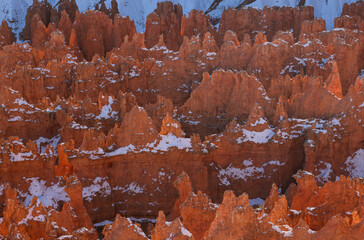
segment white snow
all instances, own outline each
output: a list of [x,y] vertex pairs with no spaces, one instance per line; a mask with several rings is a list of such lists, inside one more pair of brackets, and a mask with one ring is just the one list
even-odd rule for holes
[[167,123],[166,126],[171,127],[178,129],[179,127],[177,123]]
[[218,54],[215,52],[207,52],[206,55],[208,57],[215,56]]
[[[179,226],[176,227],[179,227],[182,234],[183,235],[187,236],[191,238],[192,236],[192,235],[184,226],[180,220],[179,222]],[[177,234],[171,233],[170,233],[169,237],[165,240],[171,240],[175,239],[178,235],[178,232]],[[172,222],[165,221],[167,222],[164,223],[168,226],[171,226]]]
[[118,148],[112,152],[106,153],[105,156],[109,157],[113,156],[122,155],[130,153],[134,153],[149,152],[156,153],[160,151],[163,152],[168,151],[172,148],[176,148],[180,150],[192,151],[193,149],[192,148],[191,139],[189,138],[178,137],[170,133],[167,135],[160,135],[160,139],[158,139],[152,143],[142,146],[135,146],[131,144],[127,146]]
[[257,205],[261,206],[264,205],[264,201],[265,203],[264,199],[258,197],[258,198],[253,199],[249,199],[249,202],[251,206]]
[[130,152],[134,152],[135,148],[136,149],[134,145],[131,144],[125,147],[121,147],[112,152],[105,154],[105,156],[110,157],[119,155],[123,155],[128,153]]
[[114,187],[113,190],[119,190],[123,192],[124,193],[128,193],[130,195],[140,194],[144,192],[145,186],[141,186],[137,183],[135,182],[131,182],[133,183],[128,184],[123,187]]
[[16,116],[12,117],[6,120],[9,122],[22,121],[24,120],[19,116]]
[[243,165],[247,167],[252,165],[253,164],[251,159],[247,159],[249,160],[244,160],[243,163]]
[[170,133],[167,135],[161,135],[162,139],[154,149],[156,150],[163,151],[168,151],[168,149],[172,147],[176,147],[179,149],[188,149],[192,147],[191,140],[190,138],[185,138],[177,137],[174,135]]
[[19,105],[31,105],[25,100],[23,99],[25,98],[18,98],[13,102]]
[[342,119],[333,118],[332,120],[331,118],[331,124],[333,125],[337,125],[341,126],[340,120]]
[[240,144],[244,142],[248,142],[248,141],[261,144],[263,143],[267,143],[274,135],[275,134],[273,130],[271,129],[266,129],[261,132],[252,131],[246,130],[248,129],[243,129],[243,136],[236,139],[237,143]]
[[111,188],[109,184],[106,179],[107,178],[96,177],[91,185],[82,189],[82,195],[85,200],[90,201],[95,197],[97,193],[101,195],[102,196],[106,196],[111,194]]
[[227,186],[230,185],[228,178],[231,178],[236,180],[240,179],[245,181],[249,178],[252,177],[259,178],[264,174],[264,170],[262,167],[260,168],[254,166],[250,166],[243,169],[237,168],[230,165],[225,169],[220,169],[218,174],[218,178],[219,178],[222,184]]
[[[322,130],[323,124],[324,123],[329,123],[330,125],[330,122],[320,119],[315,119],[311,120],[309,119],[289,118],[288,120],[292,122],[296,122],[291,128],[291,132],[290,139],[296,138],[300,136],[304,133],[305,130],[314,126],[314,125],[320,129],[313,129],[314,132],[318,134],[319,133],[327,133],[327,130],[323,129]],[[331,124],[335,124],[336,123],[335,121]]]
[[38,215],[36,215],[37,213],[36,211],[34,214],[37,216],[34,216],[33,217],[33,213],[36,206],[37,208],[41,203],[41,202],[38,198],[36,204],[29,209],[28,212],[27,216],[20,221],[19,220],[18,225],[27,224],[29,220],[37,221],[42,222],[46,221],[45,220],[45,215],[42,214]]
[[309,147],[314,148],[315,146],[315,142],[311,139],[309,139],[305,142],[307,143]]
[[308,233],[311,234],[317,233],[316,232],[316,231],[309,229],[308,228]]
[[99,222],[94,224],[95,227],[102,227],[108,224],[112,224],[114,222],[107,220],[103,220],[105,221]]
[[[282,234],[283,234],[284,237],[292,237],[292,229],[289,225],[285,225],[279,226],[275,225],[271,222],[269,222],[272,226],[273,229],[278,232]],[[282,230],[280,227],[287,229],[288,230]]]
[[320,179],[321,177],[324,181],[328,181],[330,176],[332,172],[332,168],[331,170],[332,165],[329,163],[325,163],[326,167],[327,168],[321,169],[320,170]]
[[298,215],[303,211],[293,210],[295,209],[290,209],[291,212],[296,215]]
[[285,165],[285,163],[281,163],[280,161],[276,160],[272,160],[268,162],[263,164],[263,168],[264,167],[268,165],[272,165],[281,166]]
[[49,186],[46,185],[46,181],[42,180],[40,180],[37,178],[30,178],[26,179],[26,181],[31,183],[28,189],[28,192],[24,194],[19,194],[25,197],[24,204],[25,206],[29,206],[30,202],[35,195],[42,203],[44,207],[52,206],[55,210],[58,206],[58,202],[60,201],[64,201],[65,202],[70,201],[68,195],[65,191],[65,186],[62,186],[60,182],[55,183]]
[[364,79],[364,69],[361,69],[359,74],[358,75],[358,76],[360,79],[362,83]]
[[103,106],[100,112],[100,114],[95,118],[98,119],[103,119],[114,118],[116,117],[118,113],[117,111],[113,111],[111,106],[114,102],[113,98],[110,95],[108,98],[108,104]]
[[91,151],[87,151],[83,150],[79,152],[84,155],[86,155],[84,154],[89,155],[89,158],[95,160],[95,159],[99,159],[99,156],[104,154],[105,153],[103,149],[101,148],[97,148],[99,149]]
[[16,154],[13,152],[11,152],[10,155],[10,161],[13,162],[19,162],[27,160],[35,160],[35,156],[36,157],[32,152],[27,152],[23,153],[21,152]]
[[349,176],[353,178],[354,177],[364,178],[364,149],[359,149],[351,156],[349,156],[345,162],[346,166],[347,164],[347,169],[349,172]]
[[88,129],[88,127],[84,125],[82,125],[73,121],[71,127],[71,128],[76,129]]
[[130,70],[129,74],[129,78],[131,78],[136,77],[140,75],[140,73],[136,66],[132,66],[134,67]]
[[[242,161],[242,165],[244,165],[240,168],[236,167],[234,167],[230,164],[227,168],[223,169],[223,168],[219,170],[218,177],[220,179],[221,183],[222,184],[227,186],[230,185],[229,178],[236,179],[234,180],[240,179],[245,181],[250,178],[254,178],[257,179],[262,177],[265,172],[264,168],[268,165],[276,165],[277,167],[285,165],[285,162],[281,163],[280,161],[276,160],[272,160],[267,162],[262,165],[262,167],[257,167],[253,165],[253,160],[249,158],[249,159]],[[259,200],[258,198],[257,201]]]
[[5,185],[3,184],[1,184],[0,187],[0,196],[3,195],[3,190],[5,189]]
[[192,235],[187,229],[182,226],[184,225],[181,225],[181,232],[184,236],[185,235],[189,237],[192,237]]
[[259,118],[259,119],[254,122],[256,123],[252,123],[251,126],[263,125],[267,123],[267,120],[263,118]]
[[134,225],[130,218],[128,218],[129,223],[128,227],[132,227],[134,232],[135,232],[144,237],[147,238],[147,237],[143,231],[135,224]]
[[48,145],[52,146],[55,151],[57,151],[57,145],[61,139],[61,136],[59,135],[56,136],[50,139],[42,137],[41,137],[34,141],[37,145],[40,152],[41,153],[45,152],[45,151],[48,146]]

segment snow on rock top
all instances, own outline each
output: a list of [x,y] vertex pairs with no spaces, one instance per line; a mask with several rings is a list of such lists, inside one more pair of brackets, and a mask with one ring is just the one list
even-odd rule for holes
[[121,147],[112,152],[107,153],[104,155],[109,157],[113,156],[122,155],[130,153],[134,153],[149,152],[156,153],[160,151],[163,152],[168,151],[172,148],[175,147],[180,150],[192,151],[192,145],[191,140],[190,138],[176,137],[176,136],[172,134],[167,134],[169,135],[160,135],[161,138],[152,143],[150,143],[144,146],[137,146],[137,147],[131,144],[127,146],[123,147]]
[[264,168],[260,167],[250,166],[243,169],[231,166],[231,164],[225,169],[220,169],[219,174],[218,172],[218,177],[221,183],[221,185],[223,185],[227,186],[231,184],[228,178],[232,178],[236,180],[240,180],[247,181],[247,179],[255,177],[255,178],[259,178],[263,176],[264,172]]
[[346,169],[348,169],[350,173],[350,177],[357,177],[364,178],[364,149],[358,149],[353,155],[348,157],[345,163],[349,167]]
[[83,188],[82,191],[82,195],[85,200],[90,201],[95,197],[97,193],[103,195],[101,196],[106,196],[111,194],[111,189],[110,185],[106,179],[107,178],[96,177],[91,185]]
[[236,140],[238,144],[240,144],[244,142],[248,142],[248,141],[256,143],[267,143],[274,135],[275,134],[273,130],[271,129],[265,129],[265,130],[261,132],[251,131],[244,129],[243,130],[243,137],[240,137]]
[[30,183],[28,190],[28,193],[22,194],[25,199],[24,203],[26,207],[27,205],[28,207],[31,202],[33,197],[36,196],[42,203],[44,207],[52,206],[55,210],[58,206],[58,202],[60,201],[67,202],[71,200],[65,190],[65,186],[64,186],[59,182],[49,186],[46,185],[46,181],[42,180],[40,180],[37,178],[29,178],[25,180]]
[[100,119],[105,118],[103,119],[113,118],[117,116],[118,112],[112,110],[112,106],[110,106],[114,103],[114,99],[110,96],[108,98],[108,104],[103,106],[102,107],[100,113],[96,118],[96,119]]

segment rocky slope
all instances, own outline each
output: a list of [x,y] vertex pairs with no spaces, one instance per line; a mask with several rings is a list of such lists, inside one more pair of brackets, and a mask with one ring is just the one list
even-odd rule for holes
[[4,21],[0,28],[0,203],[0,237],[17,239],[58,238],[97,239],[97,232],[108,240],[127,236],[131,239],[254,239],[308,238],[323,239],[329,233],[338,239],[359,238],[363,235],[364,121],[364,61],[363,2],[343,6],[343,14],[334,20],[335,28],[327,32],[324,19],[315,18],[315,9],[310,6],[255,9],[228,9],[223,12],[219,29],[213,28],[211,17],[196,9],[185,17],[182,7],[169,2],[159,3],[156,10],[146,18],[146,33],[138,33],[133,20],[119,15],[115,4],[99,3],[97,11],[79,12],[75,1],[60,1],[56,7],[45,1],[35,1],[26,14],[23,36],[31,43],[16,44],[8,23]]
[[[225,191],[221,205],[213,204],[206,194],[199,191],[196,195],[192,190],[179,207],[183,221],[177,218],[171,222],[167,221],[163,212],[159,212],[154,229],[151,232],[151,239],[167,239],[168,235],[172,239],[275,239],[343,239],[347,238],[360,240],[364,232],[363,225],[363,180],[351,180],[342,176],[334,183],[329,182],[322,187],[318,187],[312,174],[305,172],[298,172],[295,176],[298,185],[292,184],[285,195],[279,195],[277,187],[273,184],[270,194],[262,206],[253,209],[254,202],[249,200],[249,196],[245,193],[237,197],[232,191]],[[141,230],[138,225],[133,225],[130,220],[118,215],[114,223],[104,228],[105,239],[117,239],[117,236],[121,236],[125,239],[149,239]]]

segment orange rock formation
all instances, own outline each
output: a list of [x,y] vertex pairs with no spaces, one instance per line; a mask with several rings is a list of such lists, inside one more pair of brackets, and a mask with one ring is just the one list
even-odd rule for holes
[[323,19],[315,19],[313,7],[291,8],[225,9],[218,30],[212,26],[210,17],[199,11],[193,11],[187,16],[183,15],[182,7],[169,2],[159,3],[156,10],[148,16],[145,33],[137,33],[133,20],[118,15],[116,0],[108,10],[103,0],[97,5],[99,10],[80,13],[74,0],[61,0],[56,11],[47,1],[36,1],[28,10],[22,38],[31,42],[17,44],[7,23],[3,22],[0,29],[0,213],[0,237],[25,239],[66,237],[84,239],[96,239],[98,229],[100,235],[106,220],[114,222],[103,229],[105,239],[308,239],[343,238],[358,239],[363,235],[363,224],[364,94],[364,59],[363,2],[344,5],[342,17],[335,19],[335,29],[326,32]]

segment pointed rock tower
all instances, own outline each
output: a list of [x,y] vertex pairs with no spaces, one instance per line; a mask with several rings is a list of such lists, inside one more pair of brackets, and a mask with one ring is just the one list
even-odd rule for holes
[[336,61],[333,61],[333,66],[332,71],[328,78],[326,82],[327,90],[339,99],[341,99],[343,98],[342,89],[341,80],[338,67]]
[[278,103],[276,109],[273,119],[273,122],[274,126],[277,126],[279,123],[288,118],[287,114],[285,110],[284,103],[284,99],[282,98],[280,98]]
[[264,115],[263,109],[256,103],[257,104],[254,104],[248,119],[244,127],[244,129],[251,131],[261,132],[268,128],[269,128],[269,124],[267,120]]
[[172,118],[168,112],[167,113],[163,120],[161,129],[160,134],[163,135],[167,135],[171,133],[172,134],[178,137],[184,137],[185,135],[185,134],[181,128],[181,124],[176,120]]
[[152,119],[148,115],[144,108],[138,106],[134,106],[132,110],[126,114],[122,123],[120,127],[116,131],[115,141],[117,145],[122,147],[127,146],[131,144],[135,146],[141,145],[145,145],[145,144],[154,142],[158,135],[158,134],[155,128]]

